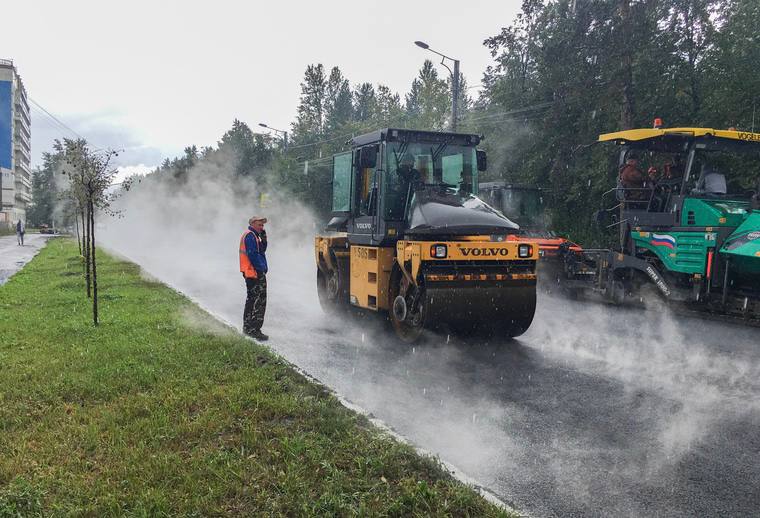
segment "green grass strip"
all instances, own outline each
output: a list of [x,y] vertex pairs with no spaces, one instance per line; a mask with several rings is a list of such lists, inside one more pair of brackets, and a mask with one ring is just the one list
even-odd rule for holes
[[331,394],[300,376],[274,354],[227,329],[180,294],[141,275],[139,266],[98,254],[101,326],[93,326],[75,241],[54,238],[35,259],[0,288],[0,517],[13,516],[399,516],[509,516],[448,475],[434,459],[423,457],[370,425],[366,419],[344,408]]

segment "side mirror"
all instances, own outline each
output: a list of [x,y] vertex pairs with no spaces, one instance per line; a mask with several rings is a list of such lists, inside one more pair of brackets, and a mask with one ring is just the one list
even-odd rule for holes
[[367,169],[365,168],[373,169],[376,167],[378,150],[378,146],[367,146],[359,149],[359,169]]
[[477,171],[481,172],[485,172],[487,169],[487,158],[485,150],[476,150]]

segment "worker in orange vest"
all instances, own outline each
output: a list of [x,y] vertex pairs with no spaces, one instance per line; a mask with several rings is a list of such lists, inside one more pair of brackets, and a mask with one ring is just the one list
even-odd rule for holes
[[266,310],[267,292],[266,274],[268,270],[266,258],[267,238],[264,228],[267,218],[259,216],[255,216],[249,219],[249,226],[240,239],[239,252],[240,270],[245,280],[247,293],[243,317],[243,332],[247,335],[260,341],[267,340],[268,336],[261,331]]

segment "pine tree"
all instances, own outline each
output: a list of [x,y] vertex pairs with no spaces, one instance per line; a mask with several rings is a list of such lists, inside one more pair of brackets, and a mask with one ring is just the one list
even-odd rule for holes
[[353,116],[352,94],[350,89],[349,82],[342,74],[338,67],[333,67],[326,85],[325,94],[325,128],[326,134],[339,130],[351,121]]
[[[60,161],[60,154],[44,152],[42,156],[42,167],[37,168],[33,171],[32,180],[32,195],[33,203],[27,214],[27,224],[34,226],[45,224],[52,227],[56,222],[53,221],[57,191],[54,175]],[[58,221],[59,225],[64,221]]]
[[440,79],[434,65],[430,60],[426,60],[420,70],[417,78],[413,80],[410,91],[406,97],[406,106],[410,125],[421,129],[436,130],[443,130],[447,125],[447,120],[450,115],[451,98],[449,84],[444,80]]
[[760,74],[758,68],[760,61],[760,39],[757,34],[760,23],[760,3],[755,0],[725,0],[719,11],[717,31],[713,35],[713,44],[708,50],[704,60],[703,91],[703,118],[707,124],[713,127],[726,127],[731,126],[750,131],[760,131]]
[[399,94],[392,92],[389,87],[382,84],[377,86],[376,99],[376,108],[375,119],[379,125],[386,126],[401,125],[404,112],[401,103]]
[[361,122],[370,120],[375,115],[377,107],[377,101],[373,84],[365,82],[356,86],[353,94],[354,100],[353,104],[354,108],[354,116],[355,120]]
[[[219,144],[219,150],[230,149],[237,160],[236,169],[237,176],[249,176],[260,182],[264,180],[264,171],[271,160],[273,154],[271,140],[268,136],[253,133],[247,124],[235,118],[231,129],[223,135]],[[193,146],[185,150],[186,154],[182,166],[188,169],[197,161],[198,155],[197,148]]]
[[327,82],[322,64],[307,66],[301,86],[301,96],[299,105],[297,109],[297,117],[292,129],[293,143],[302,144],[317,141],[323,136],[324,128],[325,102]]

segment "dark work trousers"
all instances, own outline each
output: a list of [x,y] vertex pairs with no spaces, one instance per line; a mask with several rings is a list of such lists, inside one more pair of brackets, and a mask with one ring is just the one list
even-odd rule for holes
[[265,274],[259,274],[259,278],[255,279],[245,278],[247,292],[247,296],[244,309],[243,322],[243,333],[250,334],[259,331],[263,324],[266,309],[267,299],[267,283]]

